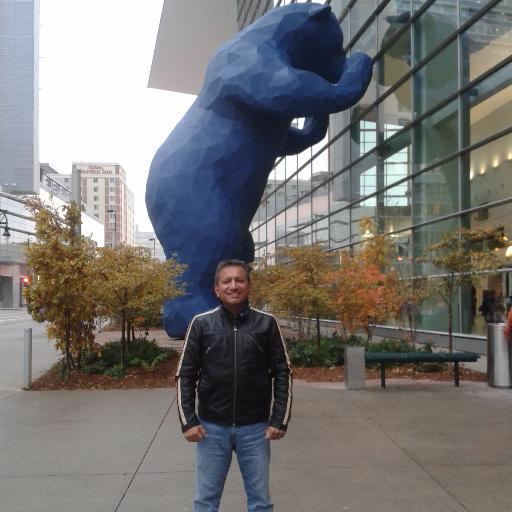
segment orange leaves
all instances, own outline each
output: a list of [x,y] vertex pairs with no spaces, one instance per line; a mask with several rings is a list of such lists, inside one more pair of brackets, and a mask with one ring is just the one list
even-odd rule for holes
[[335,286],[336,304],[336,313],[345,330],[352,333],[363,328],[369,334],[369,324],[383,322],[391,316],[396,315],[401,304],[401,299],[398,290],[398,282],[396,274],[391,271],[384,274],[364,249],[361,253],[354,255],[347,251],[340,252],[340,268],[331,274]]

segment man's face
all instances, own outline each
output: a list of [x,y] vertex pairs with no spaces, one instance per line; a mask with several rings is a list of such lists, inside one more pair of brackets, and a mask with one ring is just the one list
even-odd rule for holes
[[247,278],[244,268],[240,266],[228,266],[221,269],[218,277],[218,281],[215,285],[214,289],[217,296],[224,306],[232,313],[236,314],[243,308],[248,298],[250,290],[250,284]]

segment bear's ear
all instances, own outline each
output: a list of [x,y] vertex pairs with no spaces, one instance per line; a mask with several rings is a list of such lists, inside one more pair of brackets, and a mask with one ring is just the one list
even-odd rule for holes
[[331,12],[331,10],[332,10],[330,5],[323,5],[313,4],[309,12],[309,17],[312,19],[319,20],[323,19],[328,16]]

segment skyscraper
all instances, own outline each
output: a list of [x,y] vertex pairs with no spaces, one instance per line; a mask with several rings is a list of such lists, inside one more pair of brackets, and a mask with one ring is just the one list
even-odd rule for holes
[[39,0],[0,0],[0,185],[4,191],[12,193],[37,193],[39,184],[38,117],[39,33]]

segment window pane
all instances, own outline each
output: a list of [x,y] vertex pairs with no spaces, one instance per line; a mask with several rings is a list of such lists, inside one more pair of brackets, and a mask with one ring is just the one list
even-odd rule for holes
[[413,206],[413,223],[416,224],[432,219],[452,213],[458,210],[458,199],[459,195],[458,178],[458,159],[453,159],[446,163],[433,169],[423,173],[413,178],[412,189],[413,198],[412,202]]
[[465,202],[464,208],[480,206],[503,199],[512,197],[512,134],[509,134],[471,152],[463,158],[463,181],[466,185],[467,193],[463,195]]
[[275,167],[276,173],[276,179],[279,180],[284,180],[286,177],[285,159],[283,157],[277,164]]
[[276,216],[276,237],[280,237],[284,236],[286,232],[285,213],[284,211],[282,212]]
[[[512,272],[483,274],[473,288],[467,287],[462,293],[463,332],[481,335],[485,335],[487,329],[485,318],[479,309],[486,295],[494,295],[497,310],[501,315],[505,313],[505,300],[508,294],[512,293]],[[464,225],[473,228],[482,228],[489,227],[502,231],[508,240],[506,245],[511,245],[512,231],[511,203],[475,212],[463,218]],[[510,268],[511,260],[505,256],[508,246],[496,250],[497,257],[505,268]]]
[[355,35],[357,32],[367,20],[370,14],[376,9],[377,5],[376,0],[358,0],[355,5],[351,8],[350,12],[351,34]]
[[286,232],[287,234],[296,230],[297,228],[297,204],[294,204],[294,205],[287,209],[286,212]]
[[377,191],[377,158],[375,153],[372,153],[361,161],[353,166],[351,170],[351,185],[352,189],[351,196],[351,200],[355,201],[362,197],[372,194]]
[[286,156],[286,178],[288,178],[292,176],[297,170],[297,155]]
[[311,222],[312,218],[311,203],[311,196],[309,195],[299,201],[298,206],[298,226],[302,226]]
[[329,205],[328,186],[329,185],[325,184],[313,191],[313,200],[312,207],[313,219],[317,219],[324,216],[328,214]]
[[403,183],[378,194],[377,199],[377,219],[378,231],[382,233],[387,233],[396,231],[410,226],[411,215],[410,196],[408,188],[408,182]]
[[420,169],[431,164],[436,160],[448,155],[456,151],[458,143],[458,130],[457,126],[458,104],[456,99],[438,111],[432,114],[418,124],[415,128],[416,143],[415,148],[415,162]]
[[350,200],[350,172],[346,171],[341,174],[337,176],[331,181],[330,188],[330,211],[336,211],[348,205]]
[[312,225],[312,242],[321,244],[327,248],[329,240],[328,219],[326,218],[317,222]]
[[414,76],[416,98],[415,109],[418,116],[428,110],[457,90],[458,85],[457,60],[457,40],[455,40],[445,48],[418,71]]
[[409,79],[400,86],[379,105],[379,130],[382,140],[385,140],[392,136],[404,127],[410,123],[412,117],[411,110],[411,80]]
[[442,236],[446,233],[454,230],[459,227],[459,218],[452,218],[447,220],[419,227],[413,230],[413,240],[414,268],[415,276],[421,277],[439,273],[441,271],[429,263],[416,260],[425,255],[428,247],[440,241]]
[[[474,79],[512,54],[512,5],[510,1],[501,2],[466,30],[462,36],[462,61],[465,65],[463,79],[466,83]],[[468,4],[466,0],[462,2]]]
[[297,184],[297,177],[295,176],[286,182],[285,186],[286,192],[286,204],[287,206],[297,201],[298,197]]
[[361,232],[361,228],[360,224],[361,220],[368,218],[375,222],[376,218],[376,206],[375,208],[376,200],[373,205],[369,205],[367,201],[363,201],[353,206],[351,210],[351,234],[352,232],[351,241],[352,243],[356,243],[362,240],[366,234]]
[[470,104],[469,121],[470,127],[469,132],[469,142],[473,144],[500,131],[510,127],[510,120],[512,117],[512,62],[492,75],[473,87],[468,92],[465,97],[465,101]]
[[408,130],[395,137],[381,147],[379,153],[379,162],[382,167],[383,177],[384,177],[382,186],[388,186],[397,181],[404,178],[410,173],[411,167],[411,132]]
[[[351,129],[351,157],[352,161],[367,153],[377,146],[377,108],[368,113],[365,117],[358,121]],[[354,116],[357,116],[359,112],[358,107],[354,108]]]
[[275,239],[276,232],[275,229],[275,218],[267,222],[267,241],[272,243]]
[[351,54],[358,52],[362,52],[367,54],[373,59],[375,55],[377,50],[377,22],[378,21],[374,20],[369,27],[368,26],[365,30],[353,45],[351,49]]
[[330,4],[333,12],[338,18],[340,16],[349,3],[349,0],[331,0]]
[[330,248],[333,249],[341,247],[350,244],[350,213],[349,209],[345,209],[330,216],[329,220],[330,226]]
[[298,231],[297,236],[298,245],[303,246],[307,245],[311,245],[312,241],[311,234],[311,225],[308,225]]
[[[341,137],[332,142],[328,149],[329,161],[329,168],[331,175],[340,171],[350,164],[350,133],[345,131],[345,134]],[[335,116],[331,116],[331,122],[337,118]]]
[[[414,41],[415,55],[414,64],[418,63],[430,54],[443,40],[452,35],[457,26],[457,2],[447,2],[442,0],[438,0],[431,5],[414,23]],[[455,69],[457,59],[452,64]]]
[[328,178],[329,153],[327,149],[324,149],[321,153],[317,154],[312,162],[312,187],[316,186],[319,182]]
[[[390,0],[379,14],[378,17],[378,31],[379,49],[385,48],[390,43],[388,42],[410,22],[410,2],[406,1],[402,1]],[[410,54],[408,60],[410,64]]]
[[[391,86],[406,74],[411,69],[410,48],[410,29],[408,29],[395,41],[391,45],[383,54],[379,60],[377,69],[379,80],[379,86]],[[383,46],[388,43],[385,37],[382,42]],[[392,32],[388,37],[392,37]]]

